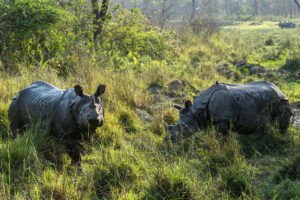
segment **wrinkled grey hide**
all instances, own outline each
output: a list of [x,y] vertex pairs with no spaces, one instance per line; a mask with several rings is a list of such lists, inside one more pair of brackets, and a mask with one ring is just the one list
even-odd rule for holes
[[222,83],[217,83],[201,93],[194,101],[194,104],[190,101],[185,102],[185,106],[184,108],[177,105],[173,106],[179,110],[179,120],[172,126],[167,126],[167,132],[171,133],[166,138],[167,140],[170,135],[172,141],[177,141],[178,137],[187,136],[199,130],[204,129],[213,124],[217,125],[218,130],[226,135],[232,123],[233,129],[238,132],[243,134],[247,134],[255,132],[265,127],[266,123],[270,121],[278,121],[280,130],[284,132],[288,128],[291,115],[291,110],[288,102],[288,98],[272,83],[262,81],[260,82],[256,82],[238,85]]
[[73,163],[80,164],[81,159],[80,152],[81,147],[79,143],[82,139],[88,140],[98,127],[102,125],[104,121],[104,109],[100,103],[99,98],[105,91],[105,85],[99,85],[94,95],[88,95],[84,94],[81,85],[76,85],[75,87],[64,90],[59,89],[48,83],[41,81],[37,81],[32,83],[21,91],[13,98],[8,111],[8,116],[11,122],[10,127],[13,133],[15,134],[21,131],[31,122],[41,120],[44,122],[49,122],[52,134],[63,140],[65,142]]

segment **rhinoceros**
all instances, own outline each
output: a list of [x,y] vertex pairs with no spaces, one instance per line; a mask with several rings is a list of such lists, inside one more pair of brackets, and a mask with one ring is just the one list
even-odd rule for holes
[[48,121],[49,127],[53,136],[57,137],[63,141],[70,156],[74,164],[81,166],[81,147],[80,143],[83,139],[88,140],[98,127],[102,126],[104,121],[104,109],[102,106],[98,97],[102,95],[105,91],[106,85],[99,85],[94,94],[90,95],[84,94],[82,87],[79,85],[75,85],[74,88],[70,88],[66,90],[62,90],[44,81],[37,81],[32,83],[22,90],[13,98],[8,111],[8,115],[10,122],[10,128],[13,134],[20,133],[30,124],[35,121],[41,120],[45,122]]
[[279,25],[280,28],[296,28],[296,24],[295,24],[291,22],[282,22],[284,23],[280,22]]
[[211,125],[215,125],[220,133],[227,135],[231,125],[233,130],[243,134],[248,134],[262,130],[268,122],[273,122],[278,121],[279,127],[282,132],[286,131],[289,126],[290,119],[292,114],[288,99],[273,83],[263,81],[244,84],[234,84],[218,83],[218,82],[203,92],[196,98],[193,103],[189,100],[185,102],[185,106],[174,105],[179,111],[179,120],[174,125],[166,127],[167,136],[165,138],[167,141],[169,137],[174,142],[184,136],[188,136],[201,129],[205,129]]

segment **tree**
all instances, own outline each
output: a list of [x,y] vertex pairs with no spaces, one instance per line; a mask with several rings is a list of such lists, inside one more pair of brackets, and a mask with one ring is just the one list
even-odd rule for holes
[[257,16],[258,14],[258,4],[257,0],[254,0],[253,4],[254,16]]
[[191,20],[191,23],[193,23],[195,19],[196,6],[196,2],[195,1],[197,0],[192,0],[192,7],[191,18],[190,22]]
[[162,4],[161,13],[160,20],[159,20],[161,32],[163,30],[167,20],[170,18],[171,13],[170,12],[171,7],[172,9],[173,4],[173,0],[162,0]]
[[99,6],[98,0],[91,0],[92,4],[93,11],[94,17],[93,23],[94,29],[94,38],[95,48],[97,45],[98,37],[101,36],[101,32],[103,28],[107,13],[110,2],[110,0],[103,0],[102,3],[101,9],[99,12],[98,4]]
[[300,2],[299,4],[298,0],[294,0],[294,1],[296,4],[300,12]]

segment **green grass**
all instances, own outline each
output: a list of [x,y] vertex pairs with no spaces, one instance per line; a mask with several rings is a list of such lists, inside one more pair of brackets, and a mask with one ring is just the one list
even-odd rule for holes
[[[173,103],[183,104],[184,99],[192,99],[197,92],[205,89],[214,84],[216,80],[231,83],[241,83],[267,79],[267,77],[249,76],[235,70],[235,62],[242,59],[250,63],[259,63],[267,68],[278,69],[285,66],[287,60],[294,58],[293,54],[298,54],[300,41],[297,36],[299,30],[282,30],[276,27],[274,22],[264,22],[255,26],[246,22],[225,28],[207,40],[188,32],[179,36],[180,46],[180,56],[172,61],[168,60],[153,60],[141,56],[139,62],[128,60],[122,64],[123,69],[116,69],[114,57],[103,55],[82,55],[74,51],[74,57],[81,58],[76,60],[76,70],[63,76],[55,69],[48,67],[26,68],[25,64],[19,63],[19,74],[0,70],[0,139],[0,197],[4,199],[296,199],[300,198],[300,181],[298,171],[299,166],[300,132],[299,128],[292,124],[286,134],[281,134],[275,127],[270,127],[265,134],[239,135],[231,131],[229,138],[220,138],[215,130],[201,131],[176,144],[171,144],[163,140],[165,135],[164,123],[172,124],[178,119],[178,112],[171,107]],[[63,147],[35,125],[16,139],[9,138],[7,111],[12,97],[33,81],[41,79],[50,82],[57,87],[65,89],[80,83],[87,93],[93,93],[99,83],[107,84],[107,90],[103,97],[105,112],[105,125],[98,129],[91,144],[84,144],[85,150],[82,161],[84,173],[77,171]],[[272,79],[292,102],[300,101],[300,83],[279,77]],[[172,80],[184,80],[189,86],[173,97],[166,96],[164,92]],[[213,67],[222,62],[227,63],[235,74],[228,79]],[[140,120],[137,108],[147,112],[153,121]],[[152,95],[149,88],[154,85],[162,86],[161,94]],[[271,37],[273,42],[272,46],[266,46],[266,42]],[[144,70],[133,70],[138,67]]]

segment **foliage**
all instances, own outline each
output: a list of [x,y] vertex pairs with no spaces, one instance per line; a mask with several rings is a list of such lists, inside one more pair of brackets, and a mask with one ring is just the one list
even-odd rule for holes
[[286,160],[282,163],[282,167],[278,170],[278,174],[274,177],[275,182],[277,182],[277,183],[283,180],[289,178],[287,179],[294,180],[300,180],[300,165],[299,167],[300,159],[300,155],[296,155],[296,156],[290,159],[291,160]]
[[282,68],[292,72],[299,75],[300,77],[300,67],[299,69],[300,63],[300,56],[296,56],[292,57],[293,58],[287,60],[284,66],[282,66]]
[[147,188],[146,194],[142,199],[152,200],[175,199],[190,199],[190,200],[194,199],[193,196],[191,189],[190,189],[188,184],[183,180],[177,179],[176,178],[172,180],[169,177],[162,174],[157,174],[154,179],[154,183],[152,183],[148,189]]
[[9,135],[9,122],[7,117],[7,113],[5,109],[0,107],[0,138],[3,139],[8,137]]
[[[175,144],[171,144],[164,140],[165,134],[164,122],[172,124],[177,121],[178,111],[171,107],[173,103],[182,105],[185,100],[199,95],[200,91],[204,90],[216,82],[241,83],[249,81],[263,80],[265,76],[242,74],[236,68],[237,61],[243,60],[249,63],[258,63],[269,70],[278,70],[290,59],[299,52],[297,30],[285,30],[275,29],[275,22],[257,23],[246,22],[224,28],[207,38],[203,38],[189,30],[185,30],[181,35],[158,31],[136,9],[130,10],[120,9],[112,12],[105,24],[103,35],[99,48],[93,47],[91,17],[83,7],[86,1],[78,1],[60,6],[50,3],[43,12],[49,8],[70,14],[69,19],[62,14],[57,22],[50,23],[46,27],[24,35],[29,39],[25,40],[26,48],[8,45],[5,54],[0,57],[5,66],[10,61],[4,58],[14,57],[19,73],[9,73],[4,69],[0,68],[0,126],[1,130],[0,153],[0,197],[6,199],[203,199],[299,199],[299,190],[298,164],[300,141],[299,126],[292,125],[285,134],[280,134],[276,127],[270,126],[264,132],[250,135],[239,135],[231,131],[228,137],[221,137],[215,129],[202,130]],[[91,143],[83,143],[85,149],[82,162],[84,172],[78,171],[58,141],[54,140],[40,125],[32,126],[22,135],[18,135],[16,139],[9,138],[7,112],[11,99],[23,88],[33,81],[42,79],[62,89],[70,88],[76,83],[84,86],[86,93],[92,94],[99,83],[107,84],[107,90],[102,99],[105,110],[105,124],[97,132]],[[293,79],[287,79],[282,75],[271,72],[277,77],[278,85],[292,102],[300,100],[299,84]],[[180,95],[169,95],[166,89],[171,80],[181,80],[189,84]],[[214,68],[220,63],[227,63],[233,75],[228,78]],[[272,37],[273,45],[267,47],[265,41]],[[78,8],[78,13],[73,15],[67,11]],[[38,40],[42,33],[46,40]],[[8,36],[13,42],[12,32]],[[155,86],[159,92],[152,90]],[[51,52],[48,47],[55,48]]]
[[55,3],[50,1],[40,1],[36,0],[32,1],[26,0],[17,0],[10,3],[1,0],[0,8],[2,13],[0,17],[1,24],[0,29],[2,33],[2,37],[0,45],[0,52],[5,55],[12,57],[11,54],[17,57],[24,57],[29,59],[31,57],[30,61],[37,59],[42,61],[45,57],[54,56],[60,48],[62,41],[61,36],[51,30],[51,28],[62,20],[63,11],[58,9]]
[[201,17],[196,20],[191,24],[192,30],[195,34],[202,34],[204,38],[208,38],[215,34],[219,31],[219,23],[214,19],[213,18]]
[[101,47],[105,51],[107,55],[112,55],[117,54],[117,57],[113,59],[117,66],[123,64],[127,60],[136,65],[143,56],[148,56],[154,60],[172,60],[177,57],[178,57],[178,53],[176,45],[177,40],[175,38],[172,32],[167,33],[163,32],[159,32],[155,27],[151,26],[149,22],[141,13],[138,9],[132,9],[128,10],[124,9],[119,9],[112,21],[108,22],[103,31],[103,35]]
[[243,194],[244,193],[249,193],[249,187],[247,178],[242,172],[237,169],[233,170],[234,169],[229,169],[228,171],[226,170],[222,178],[223,178],[222,187],[228,190],[233,197],[237,198]]

